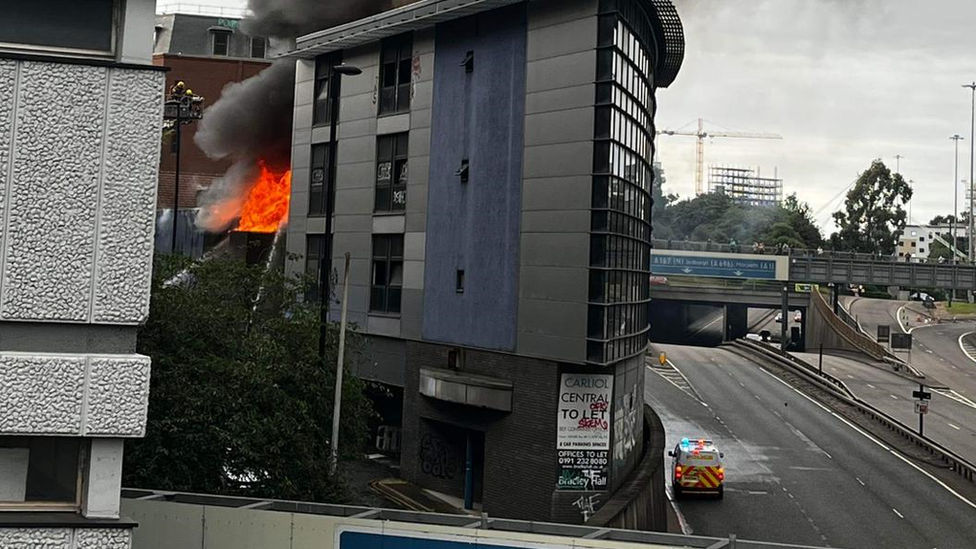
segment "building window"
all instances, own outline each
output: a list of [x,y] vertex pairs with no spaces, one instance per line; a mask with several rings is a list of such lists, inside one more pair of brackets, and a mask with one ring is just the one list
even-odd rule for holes
[[646,27],[639,35],[629,24],[630,15],[640,23],[644,18],[639,9],[628,15],[635,2],[617,2],[620,13],[600,15],[597,63],[597,107],[595,113],[594,174],[592,188],[587,360],[594,363],[611,363],[642,353],[647,346],[650,262],[650,224],[653,142],[649,129],[653,127],[653,86],[649,77],[651,60],[641,37],[654,36]]
[[250,58],[264,59],[266,57],[267,49],[267,39],[260,37],[252,37],[250,44]]
[[405,209],[407,194],[408,170],[408,133],[402,133],[381,136],[377,139],[377,147],[376,189],[374,204],[374,210],[378,212],[401,211]]
[[307,283],[306,300],[309,302],[318,302],[321,298],[319,288],[319,284],[323,259],[326,255],[325,242],[325,236],[320,234],[310,234],[306,236],[306,271]]
[[332,105],[329,103],[333,93],[339,90],[332,90],[330,84],[333,67],[339,64],[342,61],[338,54],[330,54],[321,56],[316,59],[315,78],[313,109],[313,125],[319,125],[328,124],[331,120]]
[[84,462],[84,451],[88,446],[79,438],[55,437],[7,437],[0,437],[0,510],[40,507],[78,508],[80,496],[79,490]]
[[230,32],[216,30],[211,32],[212,42],[212,55],[217,56],[229,56]]
[[42,2],[4,2],[3,15],[0,19],[0,44],[6,46],[50,49],[51,48],[103,54],[110,53],[114,50],[117,4],[117,0],[49,0]]
[[332,173],[329,167],[329,144],[312,145],[310,173],[309,196],[309,216],[323,216],[328,214],[328,203],[331,184]]
[[410,106],[410,88],[412,68],[412,37],[409,33],[383,41],[380,81],[380,114],[399,112],[408,110]]
[[370,299],[370,311],[396,314],[400,313],[403,273],[403,235],[374,235],[373,239],[371,292]]

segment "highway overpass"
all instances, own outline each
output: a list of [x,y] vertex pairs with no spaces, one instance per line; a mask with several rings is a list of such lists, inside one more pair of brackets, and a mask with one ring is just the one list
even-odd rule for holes
[[654,240],[652,254],[652,273],[667,275],[715,276],[719,277],[766,280],[785,280],[793,282],[823,284],[827,283],[976,290],[976,265],[968,263],[906,262],[887,256],[841,252],[821,252],[810,250],[791,250],[789,255],[753,254],[751,248],[738,248],[734,251],[730,246],[712,243]]

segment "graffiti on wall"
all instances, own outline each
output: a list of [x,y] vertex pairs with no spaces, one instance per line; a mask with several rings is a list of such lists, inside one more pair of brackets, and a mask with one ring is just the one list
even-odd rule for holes
[[586,496],[581,496],[572,504],[579,509],[584,521],[587,521],[596,511],[596,506],[599,502],[597,494]]
[[444,479],[454,479],[458,472],[459,466],[455,450],[449,441],[432,434],[426,434],[421,441],[419,453],[419,457],[422,473]]

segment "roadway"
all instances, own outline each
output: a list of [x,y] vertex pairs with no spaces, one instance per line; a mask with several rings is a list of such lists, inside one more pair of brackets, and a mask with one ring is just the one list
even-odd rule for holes
[[645,398],[664,421],[670,450],[682,436],[708,436],[724,451],[727,480],[725,500],[685,499],[677,505],[692,533],[726,537],[730,532],[747,539],[838,547],[969,548],[976,546],[976,523],[973,519],[975,505],[955,496],[911,463],[751,362],[724,349],[655,345],[655,349],[667,352],[672,363],[684,374],[694,391],[685,390],[652,371],[647,372]]
[[[936,324],[926,324],[918,319],[923,310],[918,303],[864,298],[847,299],[849,310],[868,334],[876,334],[878,325],[890,325],[893,332],[911,331],[913,338],[913,350],[910,356],[902,355],[914,367],[925,375],[931,385],[945,385],[963,397],[976,400],[976,362],[965,354],[959,343],[961,336],[974,331],[974,323],[970,321]],[[900,314],[902,322],[897,322]]]
[[[871,365],[865,362],[865,358],[851,354],[843,356],[824,355],[823,363],[824,371],[842,380],[855,395],[908,426],[917,427],[919,418],[914,412],[914,400],[911,393],[919,388],[919,383],[894,373],[885,365]],[[928,413],[924,420],[924,434],[966,458],[976,463],[976,409],[971,404],[947,391],[931,391],[933,396]],[[815,367],[818,363],[818,355],[813,353],[793,353]]]

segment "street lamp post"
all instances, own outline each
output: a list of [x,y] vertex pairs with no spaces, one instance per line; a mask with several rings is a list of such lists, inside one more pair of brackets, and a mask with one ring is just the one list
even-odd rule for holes
[[954,265],[957,261],[957,246],[958,202],[958,165],[959,141],[965,139],[958,134],[954,134],[950,139],[954,141],[955,147],[954,174],[953,184],[954,210],[952,221],[950,227],[952,238],[952,244],[951,257]]
[[[974,190],[973,182],[974,176],[974,162],[976,162],[976,129],[976,82],[962,85],[962,87],[971,89],[971,136],[970,141],[971,149],[970,174],[969,183],[970,187],[969,202],[969,213],[968,234],[969,240],[967,257],[970,263],[972,263],[974,250],[973,242],[974,222],[973,194]],[[972,296],[972,292],[970,292],[970,297]]]
[[[334,210],[334,204],[336,177],[337,139],[340,93],[340,79],[341,75],[354,76],[362,73],[361,68],[343,64],[331,66],[329,78],[329,98],[330,132],[327,201],[325,220],[324,249],[320,263],[318,286],[320,295],[320,315],[319,358],[324,368],[325,362],[329,307],[332,243],[332,218]],[[334,474],[337,468],[339,424],[341,405],[342,355],[340,351],[337,367],[336,384],[333,415],[333,427],[330,452],[330,472]],[[344,325],[341,329],[340,339],[345,337]],[[348,253],[346,259],[346,279],[348,275]],[[348,289],[349,280],[343,281]],[[344,342],[340,341],[340,348],[344,348]],[[346,306],[344,296],[342,308]],[[343,313],[343,325],[345,320]]]
[[174,145],[176,158],[175,167],[174,201],[171,242],[171,248],[170,252],[176,254],[177,248],[179,196],[180,172],[181,168],[182,126],[203,118],[204,98],[196,95],[189,89],[184,81],[180,80],[174,84],[164,105],[164,119],[172,124],[175,128]]

